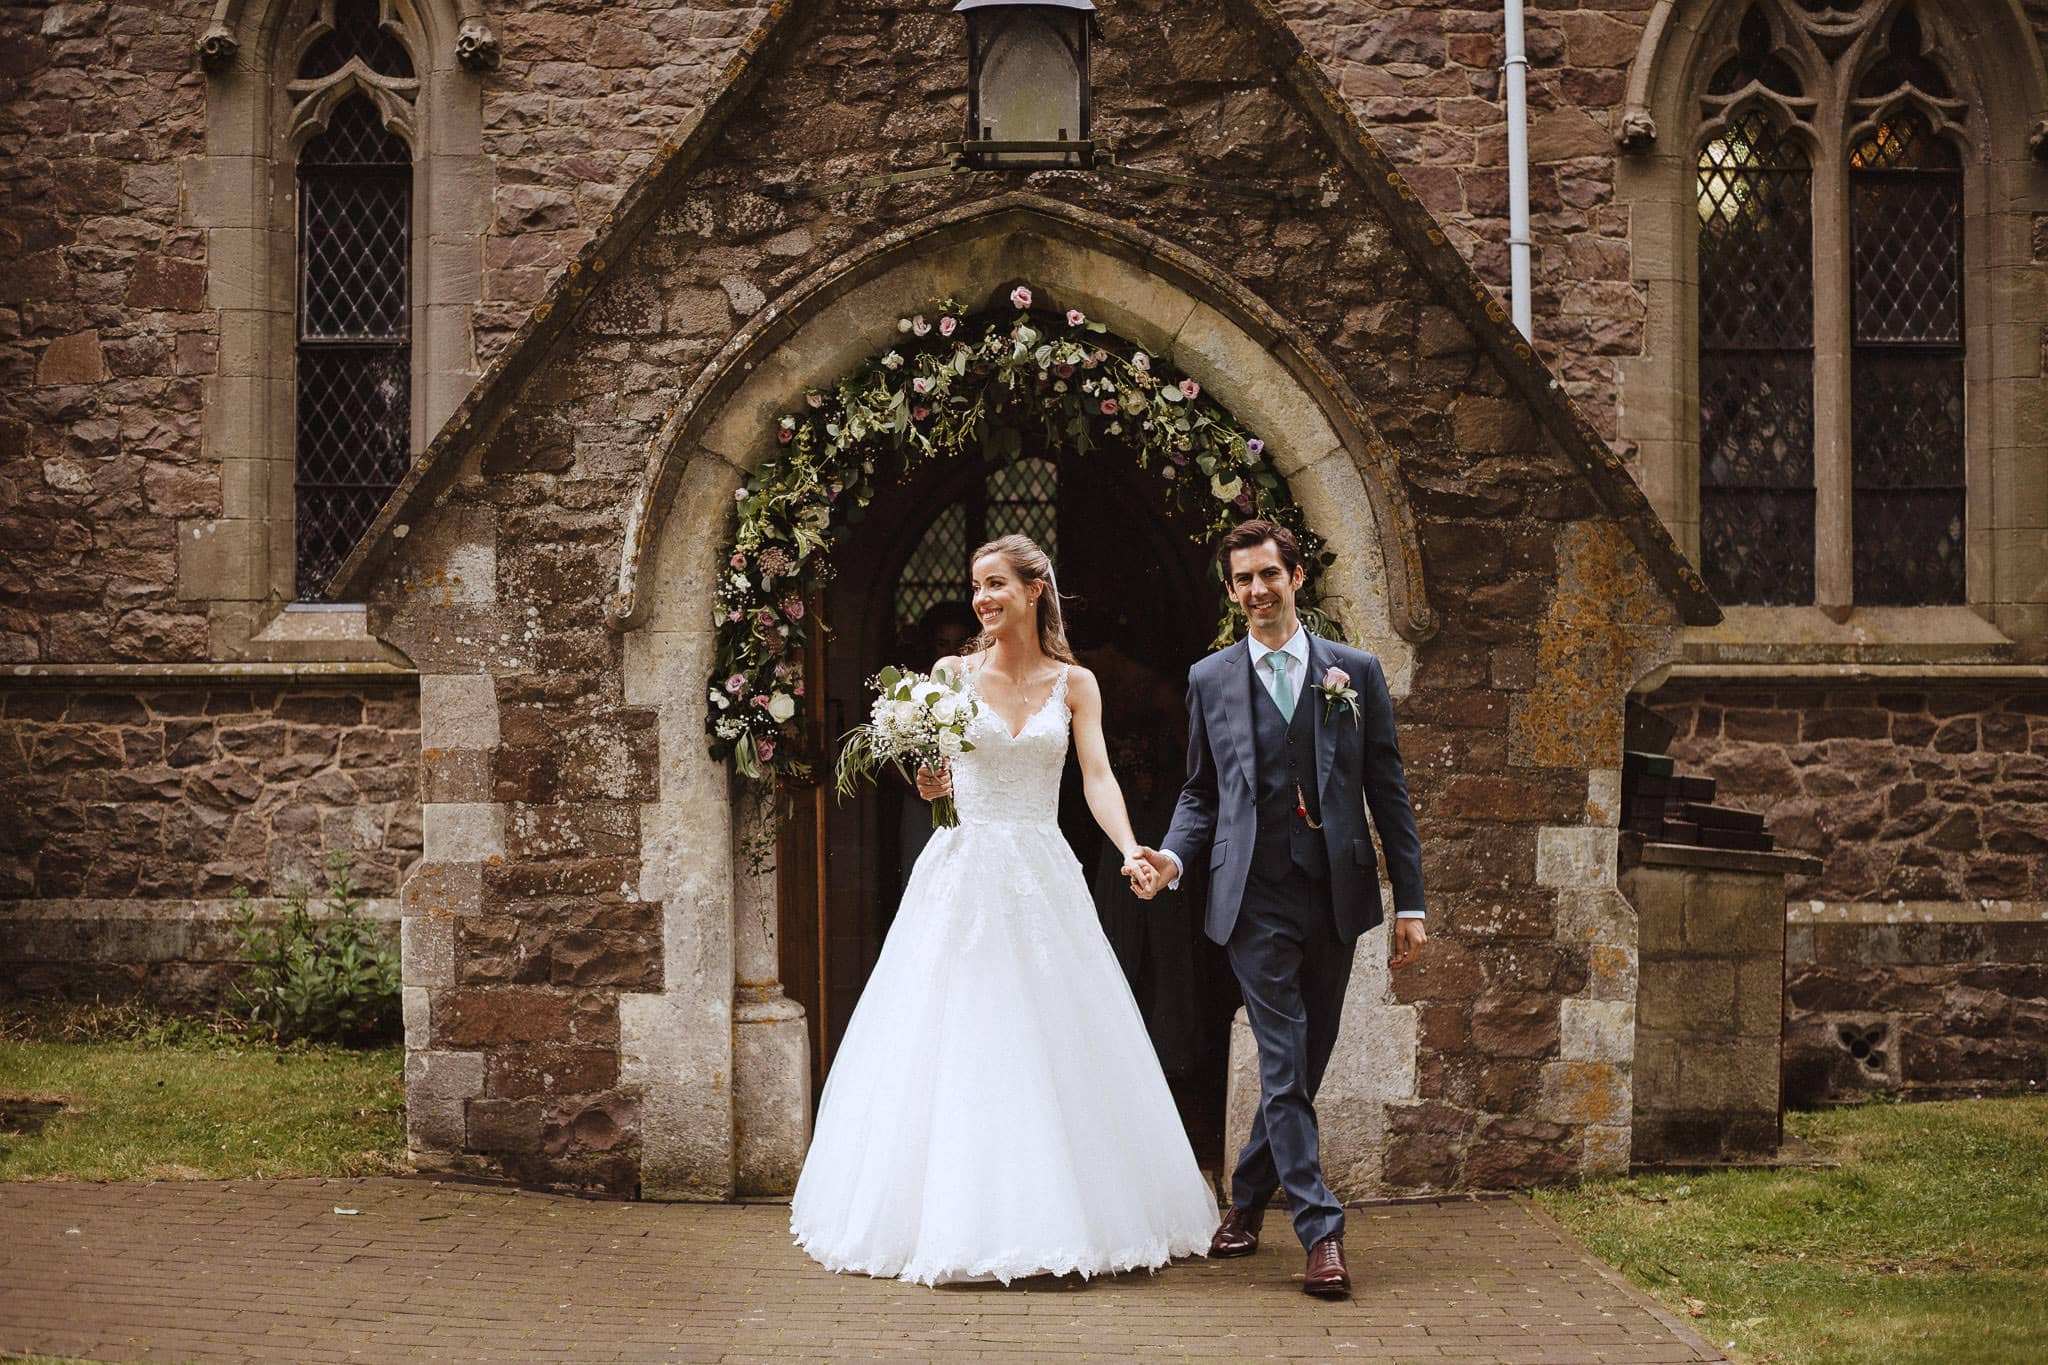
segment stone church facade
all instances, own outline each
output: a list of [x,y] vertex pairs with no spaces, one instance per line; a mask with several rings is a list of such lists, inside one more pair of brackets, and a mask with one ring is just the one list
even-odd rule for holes
[[[703,1198],[786,1189],[801,1151],[817,1043],[791,994],[790,873],[753,871],[760,819],[702,743],[710,589],[735,490],[770,446],[775,416],[890,342],[898,315],[1023,279],[1180,365],[1269,443],[1302,511],[1338,553],[1327,592],[1394,679],[1432,891],[1432,959],[1402,980],[1362,964],[1328,1101],[1346,1193],[1518,1185],[1626,1164],[1637,964],[1631,910],[1614,886],[1623,698],[1633,693],[1679,726],[1672,752],[1824,865],[1787,907],[1793,1033],[1841,1088],[2037,1078],[2048,1048],[2048,404],[2043,398],[2048,12],[2020,3],[1629,2],[1540,9],[1529,30],[1536,294],[1534,354],[1502,322],[1507,241],[1498,12],[1491,6],[1102,3],[1094,41],[1094,129],[1138,175],[976,173],[834,189],[935,164],[966,116],[962,21],[923,0],[690,8],[420,0],[21,6],[7,14],[0,421],[0,769],[6,776],[0,951],[16,989],[210,998],[224,973],[228,889],[269,895],[343,848],[405,950],[409,1129],[422,1159],[492,1158],[520,1175]],[[1849,1027],[1867,1041],[1853,1065],[1828,1056]]]

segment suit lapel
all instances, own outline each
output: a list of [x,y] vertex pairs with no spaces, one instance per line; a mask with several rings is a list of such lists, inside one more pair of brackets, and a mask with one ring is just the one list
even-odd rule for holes
[[1231,735],[1237,758],[1238,770],[1248,787],[1256,788],[1256,748],[1253,736],[1257,683],[1249,662],[1249,644],[1241,639],[1230,648],[1225,671],[1226,683],[1224,695],[1239,708],[1236,717],[1224,716],[1227,723],[1220,727]]
[[1326,714],[1322,696],[1315,691],[1315,685],[1331,665],[1326,643],[1311,631],[1307,636],[1308,650],[1308,669],[1299,693],[1299,704],[1313,706],[1312,719],[1317,770],[1318,800],[1327,794],[1333,765],[1336,745],[1336,726]]

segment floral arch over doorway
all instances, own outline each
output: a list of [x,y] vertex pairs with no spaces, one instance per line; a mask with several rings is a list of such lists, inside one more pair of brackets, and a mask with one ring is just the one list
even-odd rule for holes
[[[656,988],[620,998],[621,1081],[640,1088],[644,1186],[650,1193],[719,1197],[785,1191],[793,1184],[809,1129],[810,1068],[804,1012],[784,993],[777,916],[784,869],[764,873],[755,854],[774,831],[772,805],[734,788],[730,762],[705,744],[709,680],[730,678],[719,651],[732,608],[715,608],[737,547],[735,510],[760,486],[757,475],[799,447],[776,437],[784,418],[824,420],[807,395],[837,393],[841,381],[939,334],[933,300],[996,300],[998,324],[1013,324],[1018,310],[1006,310],[1007,289],[1026,280],[1048,340],[1066,338],[1124,358],[1172,356],[1177,368],[1153,374],[1197,381],[1197,399],[1213,398],[1213,441],[1263,440],[1262,460],[1276,477],[1261,511],[1293,506],[1333,556],[1318,579],[1321,603],[1381,658],[1396,696],[1407,695],[1418,644],[1437,627],[1426,594],[1415,518],[1391,446],[1377,433],[1363,403],[1308,337],[1239,283],[1163,237],[1030,194],[1010,194],[884,235],[783,291],[713,357],[652,440],[627,524],[612,615],[624,634],[626,700],[650,708],[659,731],[661,787],[657,799],[638,808],[643,848],[636,894],[662,904],[663,977]],[[1416,1026],[1412,1006],[1382,1003],[1384,983],[1362,980],[1354,1009],[1393,1059],[1360,1084],[1360,1103],[1413,1093]],[[1069,333],[1064,310],[1103,324]],[[921,313],[933,330],[919,339],[914,324]],[[989,321],[978,315],[967,330],[978,338]]]
[[705,719],[713,754],[757,782],[806,775],[810,756],[797,753],[804,688],[801,655],[812,628],[807,605],[831,575],[830,549],[846,512],[870,504],[879,484],[929,461],[977,449],[985,459],[1016,461],[1030,436],[1041,437],[1044,449],[1084,456],[1107,445],[1119,446],[1143,469],[1158,471],[1163,499],[1213,533],[1252,515],[1276,520],[1296,531],[1314,572],[1331,559],[1265,454],[1265,443],[1204,394],[1200,383],[1073,308],[1061,309],[1023,283],[998,287],[1009,305],[977,318],[951,297],[896,321],[900,344],[863,362],[832,385],[806,391],[802,405],[773,423],[777,452],[762,461],[736,495],[738,522],[716,598],[718,642]]

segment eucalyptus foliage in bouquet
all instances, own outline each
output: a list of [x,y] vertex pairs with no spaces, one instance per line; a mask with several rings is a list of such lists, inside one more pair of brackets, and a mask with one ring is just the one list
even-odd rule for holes
[[[877,693],[868,723],[849,731],[842,739],[836,767],[836,787],[841,798],[851,794],[859,779],[871,780],[883,764],[891,764],[909,781],[918,768],[942,770],[952,758],[975,748],[966,736],[980,708],[963,681],[943,667],[928,675],[889,666],[872,681]],[[950,795],[931,802],[933,828],[950,828],[959,825],[957,806]]]

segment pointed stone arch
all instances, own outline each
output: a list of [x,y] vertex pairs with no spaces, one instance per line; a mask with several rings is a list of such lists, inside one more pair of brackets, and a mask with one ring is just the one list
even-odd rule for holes
[[[613,611],[625,634],[626,700],[656,712],[662,754],[660,799],[641,807],[641,899],[663,904],[663,989],[621,998],[622,1078],[644,1097],[642,1186],[651,1194],[712,1198],[788,1191],[808,1141],[810,1071],[803,1014],[781,991],[774,876],[750,873],[746,850],[768,827],[704,744],[704,684],[716,644],[709,604],[737,488],[770,448],[775,419],[896,339],[896,320],[945,295],[978,300],[1000,281],[1020,278],[1186,370],[1266,444],[1302,512],[1337,555],[1322,592],[1352,634],[1383,659],[1392,691],[1405,696],[1413,679],[1414,647],[1434,630],[1413,517],[1392,452],[1335,366],[1255,296],[1165,239],[1021,193],[933,218],[832,263],[770,303],[708,365],[654,438],[629,514]],[[1331,1079],[1331,1104],[1373,1116],[1416,1091],[1414,1007],[1389,1003],[1383,960],[1360,966],[1347,1007],[1347,1030],[1369,1039],[1374,1063]],[[1377,1166],[1356,1172],[1357,1188],[1377,1187]],[[1378,1142],[1366,1142],[1357,1158],[1376,1163]]]
[[[976,298],[999,278],[1025,277],[1153,352],[1171,355],[1262,437],[1315,525],[1368,511],[1362,534],[1333,568],[1330,592],[1346,607],[1345,620],[1372,640],[1420,642],[1434,632],[1435,618],[1424,589],[1414,515],[1398,475],[1398,460],[1340,374],[1307,338],[1251,293],[1163,238],[1036,196],[1017,193],[887,235],[861,252],[832,263],[772,302],[713,359],[660,428],[631,505],[615,610],[621,625],[638,625],[648,609],[643,586],[663,554],[658,536],[685,470],[708,456],[744,474],[765,454],[775,417],[797,406],[805,387],[828,385],[863,357],[889,348],[896,319],[948,294]],[[1334,455],[1352,471],[1310,474]]]
[[[1627,154],[1684,154],[1683,142],[1691,124],[1684,102],[1701,84],[1700,64],[1712,60],[1721,28],[1754,0],[1730,0],[1702,5],[1680,5],[1677,0],[1655,0],[1629,71],[1622,115],[1615,129],[1616,144]],[[2027,151],[2037,160],[2048,160],[2048,65],[2021,0],[1992,0],[1982,6],[1944,7],[1939,20],[1954,27],[1984,64],[1982,88],[1971,90],[1973,101],[1993,114],[1993,131],[2000,137],[2024,138]],[[1801,22],[1820,41],[1850,44],[1882,31],[1904,0],[1894,0],[1873,18],[1848,20],[1806,11]],[[1958,79],[1974,83],[1973,73],[1957,73]]]

